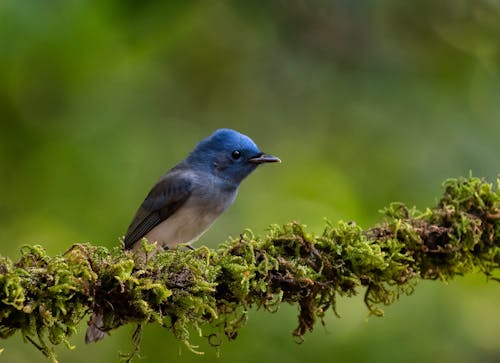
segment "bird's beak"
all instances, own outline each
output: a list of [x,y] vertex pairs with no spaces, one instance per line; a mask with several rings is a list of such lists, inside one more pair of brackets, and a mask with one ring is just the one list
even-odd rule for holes
[[254,164],[271,163],[280,163],[281,161],[279,158],[274,156],[262,153],[256,156],[251,158],[248,160],[249,162]]

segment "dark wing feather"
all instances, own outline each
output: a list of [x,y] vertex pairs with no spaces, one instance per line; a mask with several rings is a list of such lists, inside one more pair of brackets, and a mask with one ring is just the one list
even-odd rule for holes
[[155,227],[170,216],[188,199],[191,194],[192,188],[192,183],[189,179],[179,176],[179,173],[171,172],[161,179],[152,189],[136,213],[129,227],[124,240],[125,249],[130,249],[136,241],[143,237]]

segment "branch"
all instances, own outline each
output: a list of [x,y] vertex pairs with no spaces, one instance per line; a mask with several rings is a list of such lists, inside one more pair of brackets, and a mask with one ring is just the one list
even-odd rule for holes
[[[421,212],[400,203],[393,203],[383,211],[385,221],[365,231],[352,222],[326,226],[322,234],[316,235],[306,231],[305,227],[294,222],[281,227],[272,224],[266,237],[257,237],[247,230],[240,237],[227,241],[214,250],[204,247],[191,250],[182,248],[164,251],[145,261],[135,263],[133,254],[118,247],[111,250],[86,244],[75,244],[61,256],[49,257],[41,246],[27,246],[23,248],[21,258],[15,263],[4,257],[0,257],[0,337],[6,339],[19,330],[22,336],[54,361],[53,345],[64,343],[69,346],[68,338],[75,332],[79,323],[91,312],[103,314],[105,331],[109,331],[129,323],[139,324],[134,337],[139,342],[142,324],[154,322],[170,329],[175,337],[193,349],[189,342],[189,331],[193,328],[208,337],[210,344],[217,345],[223,335],[235,340],[239,327],[244,326],[249,308],[256,307],[275,312],[282,302],[298,305],[298,325],[293,334],[300,340],[330,308],[335,310],[337,296],[352,296],[365,286],[365,302],[371,314],[382,315],[379,306],[393,304],[401,294],[412,294],[419,279],[449,280],[458,275],[478,271],[490,278],[500,265],[500,191],[479,178],[446,180],[444,194],[435,208]],[[152,247],[144,244],[146,250]]]

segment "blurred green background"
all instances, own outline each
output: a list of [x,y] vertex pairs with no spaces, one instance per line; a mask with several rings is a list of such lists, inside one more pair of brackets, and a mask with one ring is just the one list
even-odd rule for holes
[[[76,241],[113,246],[124,233],[135,210],[157,178],[189,152],[196,142],[221,126],[234,128],[251,136],[265,151],[280,156],[284,164],[262,167],[243,184],[236,203],[197,244],[213,246],[247,227],[262,235],[268,224],[298,220],[319,234],[325,220],[355,220],[365,228],[381,219],[377,211],[392,201],[402,201],[422,209],[435,203],[443,179],[472,174],[494,181],[500,169],[500,4],[497,0],[348,1],[198,1],[67,0],[61,1],[1,0],[0,9],[0,253],[17,260],[21,244],[41,243],[53,254],[62,252]],[[421,282],[414,294],[385,309],[385,318],[368,318],[361,297],[339,301],[340,320],[329,314],[324,329],[321,325],[299,346],[291,337],[297,313],[294,307],[284,306],[276,315],[254,310],[236,341],[222,345],[220,359],[204,340],[192,335],[206,355],[198,357],[179,345],[165,329],[147,326],[143,343],[143,362],[403,362],[500,362],[500,335],[499,286],[480,276],[468,276],[449,283]],[[61,362],[117,362],[119,351],[129,351],[132,327],[123,327],[99,344],[83,345],[84,324],[72,340],[75,350],[58,349]],[[45,361],[41,355],[16,336],[0,343],[5,349],[0,360],[8,362]]]

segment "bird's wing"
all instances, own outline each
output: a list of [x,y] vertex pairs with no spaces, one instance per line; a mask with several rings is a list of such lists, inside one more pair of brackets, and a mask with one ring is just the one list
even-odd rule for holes
[[161,179],[151,190],[136,213],[127,231],[124,241],[125,248],[130,249],[136,241],[143,237],[155,227],[168,218],[182,205],[184,204],[191,194],[192,190],[192,182],[187,178],[179,177],[178,173],[172,173]]

